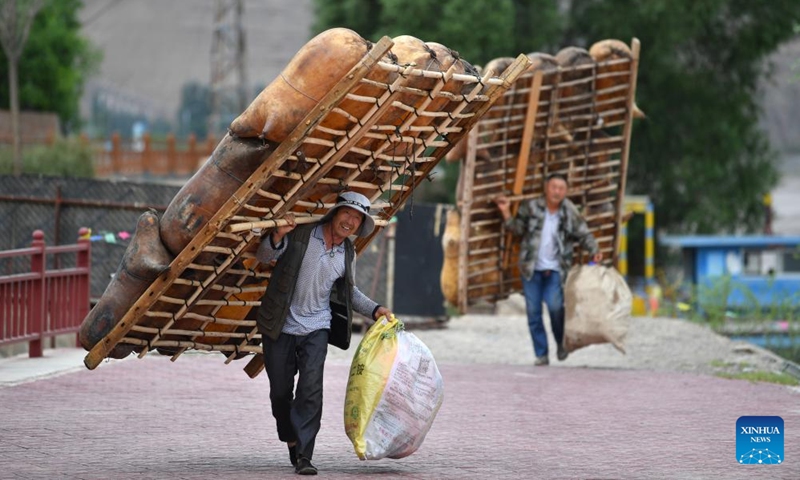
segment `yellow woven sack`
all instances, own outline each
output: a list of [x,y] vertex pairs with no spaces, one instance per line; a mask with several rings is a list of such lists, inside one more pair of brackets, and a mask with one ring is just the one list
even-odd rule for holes
[[443,400],[443,380],[430,351],[413,333],[404,331],[402,322],[393,316],[390,320],[382,317],[367,332],[356,350],[352,361],[345,399],[344,412],[345,432],[352,442],[356,453],[360,459],[401,458],[411,454],[418,449],[428,431]]

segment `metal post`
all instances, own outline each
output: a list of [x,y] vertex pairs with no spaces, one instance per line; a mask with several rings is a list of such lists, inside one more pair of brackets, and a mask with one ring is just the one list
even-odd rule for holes
[[45,314],[44,303],[46,295],[46,284],[45,273],[46,267],[44,234],[42,230],[37,230],[33,232],[32,247],[39,250],[31,256],[31,272],[37,274],[37,278],[32,281],[31,288],[28,294],[29,309],[28,310],[28,325],[29,333],[37,334],[37,339],[29,341],[29,358],[43,357],[43,347],[42,342],[45,320]]
[[654,212],[652,202],[647,201],[645,215],[645,274],[646,284],[648,288],[652,286],[654,282]]
[[[76,318],[85,319],[89,312],[90,308],[91,262],[91,230],[85,227],[79,228],[78,244],[84,246],[85,250],[81,250],[77,253],[76,268],[83,270],[77,282],[76,295]],[[76,333],[76,347],[82,347],[79,338],[79,334]]]
[[628,270],[627,250],[628,248],[628,222],[623,222],[620,227],[619,250],[617,261],[617,268],[621,275],[627,278]]

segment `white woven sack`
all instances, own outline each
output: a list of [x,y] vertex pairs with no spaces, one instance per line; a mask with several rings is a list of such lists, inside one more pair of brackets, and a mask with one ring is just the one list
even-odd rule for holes
[[625,353],[625,341],[629,327],[632,307],[632,294],[625,280],[614,268],[597,265],[580,265],[572,267],[568,275],[565,287],[565,348],[570,352],[587,345],[611,342],[620,352]]

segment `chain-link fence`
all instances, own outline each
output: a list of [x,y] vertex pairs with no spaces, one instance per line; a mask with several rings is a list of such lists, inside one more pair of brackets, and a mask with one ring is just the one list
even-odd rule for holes
[[[0,175],[0,223],[4,231],[0,238],[0,250],[30,247],[33,230],[43,230],[47,245],[74,244],[81,226],[90,228],[92,237],[91,277],[91,299],[99,299],[117,268],[134,233],[139,216],[150,208],[162,213],[178,191],[180,186],[122,181],[24,175],[20,176]],[[382,231],[359,256],[357,268],[357,284],[362,291],[381,304],[386,301],[386,267],[384,234]],[[0,276],[29,271],[30,266],[0,260]],[[61,263],[57,267],[70,267],[71,258],[50,260]]]
[[[98,298],[104,291],[113,273],[117,269],[129,240],[133,234],[139,215],[150,208],[163,211],[179,188],[174,186],[135,183],[131,182],[26,175],[18,176],[2,175],[0,179],[0,223],[4,228],[4,234],[0,239],[0,250],[22,248],[30,245],[32,232],[38,229],[43,231],[47,245],[73,244],[77,241],[79,228],[86,227],[91,229],[92,241],[92,266],[91,297]],[[0,274],[19,273],[29,267],[23,265],[0,265]],[[70,262],[68,258],[51,260],[51,262]],[[48,267],[69,267],[68,263]]]

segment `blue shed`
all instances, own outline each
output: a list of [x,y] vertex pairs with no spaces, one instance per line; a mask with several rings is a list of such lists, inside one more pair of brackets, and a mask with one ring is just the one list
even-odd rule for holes
[[683,255],[684,277],[696,285],[712,286],[715,280],[728,275],[734,287],[728,298],[728,306],[753,306],[753,298],[762,306],[792,304],[800,304],[800,236],[783,236],[761,235],[739,236],[697,236],[663,236],[658,240],[663,245],[681,248]]

